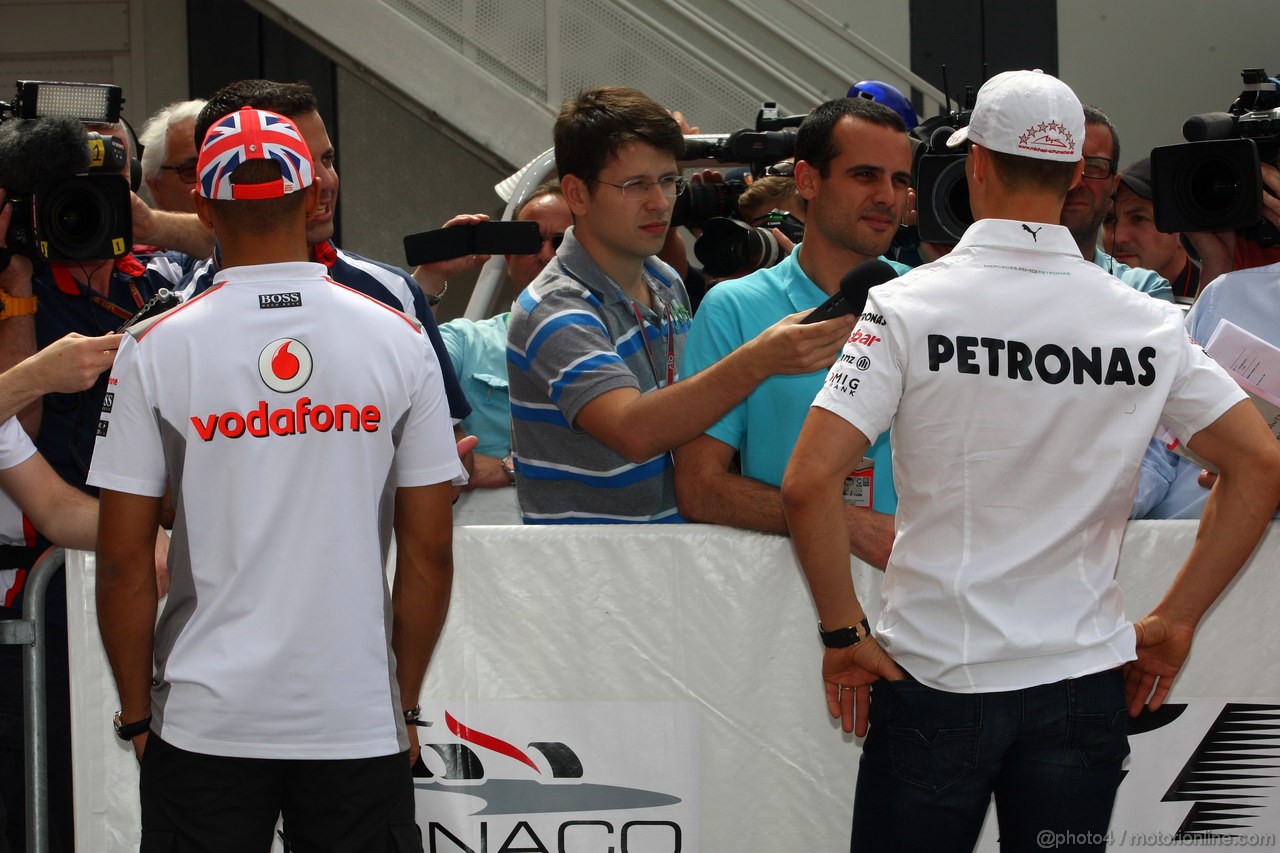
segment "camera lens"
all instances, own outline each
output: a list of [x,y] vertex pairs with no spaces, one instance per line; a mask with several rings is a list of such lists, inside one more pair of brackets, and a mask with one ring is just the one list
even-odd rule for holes
[[965,159],[958,158],[944,168],[934,186],[931,202],[936,213],[939,224],[957,243],[972,222],[973,218],[970,206],[968,188],[964,169]]
[[750,226],[737,220],[722,217],[707,220],[703,227],[703,233],[694,244],[695,255],[708,274],[718,277],[747,273],[774,265],[780,261],[784,254],[771,231]]
[[56,186],[41,198],[40,215],[44,228],[42,236],[49,243],[58,246],[61,254],[72,259],[92,259],[97,255],[103,242],[109,239],[112,221],[110,201],[98,186],[88,181],[71,179]]
[[1243,177],[1234,163],[1220,157],[1212,157],[1192,164],[1188,171],[1185,182],[1186,202],[1196,215],[1214,218],[1230,215],[1246,196],[1243,190]]

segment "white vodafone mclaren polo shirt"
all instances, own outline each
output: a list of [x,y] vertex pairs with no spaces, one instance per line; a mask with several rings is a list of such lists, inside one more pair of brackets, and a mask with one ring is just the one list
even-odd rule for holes
[[893,472],[899,495],[896,538],[882,587],[882,609],[875,630],[885,649],[922,683],[957,693],[1019,689],[1112,668],[1134,657],[1134,636],[1114,574],[1143,454],[1159,420],[1185,441],[1244,397],[1238,386],[1188,339],[1177,307],[1135,291],[1082,258],[1067,229],[1054,225],[984,219],[970,227],[951,255],[871,291],[864,314],[814,403],[846,419],[872,440],[892,424]]
[[154,728],[167,741],[186,750],[215,755],[272,758],[357,758],[391,754],[407,748],[390,647],[390,602],[383,571],[395,487],[445,483],[461,473],[436,357],[416,321],[327,279],[320,264],[294,263],[223,269],[211,289],[125,337],[110,380],[88,482],[98,487],[153,497],[171,489],[177,513],[170,554],[172,586],[155,634]]

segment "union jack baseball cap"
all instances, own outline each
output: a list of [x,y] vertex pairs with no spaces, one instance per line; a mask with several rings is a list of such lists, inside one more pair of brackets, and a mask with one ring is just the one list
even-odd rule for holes
[[[197,162],[199,193],[206,198],[222,200],[246,200],[279,198],[310,186],[314,178],[312,158],[308,148],[296,126],[287,118],[275,113],[246,106],[221,118],[210,127],[202,143]],[[260,183],[231,183],[231,176],[241,165],[252,160],[270,160],[278,165],[280,178]]]
[[1038,69],[1002,72],[989,79],[979,90],[969,124],[951,135],[946,144],[952,148],[969,140],[987,149],[1018,156],[1062,162],[1078,162],[1082,157],[1085,126],[1083,109],[1077,97],[1065,83]]

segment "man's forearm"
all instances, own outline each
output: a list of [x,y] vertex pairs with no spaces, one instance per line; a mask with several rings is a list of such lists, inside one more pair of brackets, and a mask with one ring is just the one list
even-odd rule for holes
[[150,684],[152,676],[153,643],[157,601],[152,557],[143,561],[143,582],[137,582],[138,572],[134,569],[124,569],[101,559],[97,564],[97,601],[99,629],[121,700],[122,719],[126,722],[132,722],[150,715]]
[[625,433],[629,440],[626,446],[613,448],[633,462],[643,461],[678,447],[698,437],[746,397],[767,376],[743,346],[695,376],[632,399],[618,421],[626,425]]
[[[717,524],[762,532],[789,535],[780,488],[716,466],[714,459],[704,465],[696,456],[690,456],[700,441],[711,440],[705,436],[676,451],[676,491],[681,517],[690,522]],[[849,552],[861,560],[881,570],[885,567],[894,537],[894,516],[864,508],[845,506],[844,516],[849,538]]]
[[211,230],[205,227],[196,215],[156,210],[152,210],[146,218],[144,227],[135,216],[135,239],[139,242],[159,246],[165,249],[181,252],[196,258],[206,258],[212,255],[214,248],[214,236]]
[[133,722],[150,715],[150,687],[153,669],[153,647],[157,602],[155,578],[155,545],[159,500],[103,489],[100,494],[97,556],[96,561],[96,597],[100,635],[120,694],[122,717],[125,722]]
[[[20,362],[0,373],[0,422],[24,412],[27,408],[40,401],[44,392],[37,388],[27,375],[31,369]],[[1,322],[8,323],[20,318],[12,318]]]
[[[24,315],[0,320],[0,371],[9,371],[37,351],[34,315]],[[33,291],[29,265],[18,262],[15,258],[4,273],[0,274],[0,287],[13,296],[31,296]],[[25,430],[33,436],[39,431],[41,409],[40,399],[36,397],[13,410],[9,414],[17,413]]]
[[452,585],[452,516],[450,506],[452,488],[447,482],[431,486],[397,489],[395,508],[395,526],[397,546],[396,570],[392,594],[392,646],[396,661],[396,678],[405,711],[418,703],[423,679],[447,615]]
[[[394,583],[392,646],[396,660],[396,677],[402,701],[407,711],[419,702],[422,683],[448,612],[452,579],[452,559],[430,558],[422,556],[402,559],[398,548],[396,579]],[[422,563],[414,568],[415,561]]]
[[1222,471],[1205,505],[1196,539],[1188,559],[1155,611],[1174,622],[1194,626],[1227,586],[1250,556],[1271,519],[1272,510],[1280,499],[1280,485],[1268,470],[1245,466],[1240,471]]

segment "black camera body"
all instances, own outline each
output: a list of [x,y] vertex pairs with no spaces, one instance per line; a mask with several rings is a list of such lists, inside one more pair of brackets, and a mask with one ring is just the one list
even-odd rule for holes
[[956,244],[974,219],[970,206],[965,167],[968,147],[948,148],[946,142],[955,131],[969,124],[972,113],[972,90],[967,93],[968,108],[950,114],[929,118],[912,132],[920,144],[916,147],[913,171],[917,203],[917,225],[920,242]]
[[[8,249],[36,260],[63,261],[108,260],[126,255],[132,247],[132,202],[130,182],[124,171],[130,163],[124,142],[112,135],[86,131],[81,121],[112,123],[119,119],[119,87],[90,84],[46,84],[21,81],[13,104],[0,104],[0,185],[14,211],[6,238]],[[45,115],[35,105],[41,86],[60,87],[78,94],[85,90],[103,93],[103,113],[90,115]]]
[[[710,161],[748,166],[753,176],[759,177],[767,167],[794,155],[796,130],[805,116],[779,116],[776,103],[765,102],[757,114],[754,128],[741,129],[728,134],[686,139],[683,162]],[[748,184],[741,179],[730,179],[720,183],[690,182],[686,192],[676,199],[672,217],[672,226],[702,227],[707,220],[717,217],[739,217],[738,198]]]
[[1158,147],[1151,152],[1154,215],[1157,229],[1164,232],[1236,230],[1265,248],[1280,245],[1280,231],[1261,217],[1263,187],[1260,176],[1260,163],[1280,164],[1280,92],[1263,68],[1242,70],[1244,89],[1227,112],[1191,116],[1183,125],[1184,144]]

